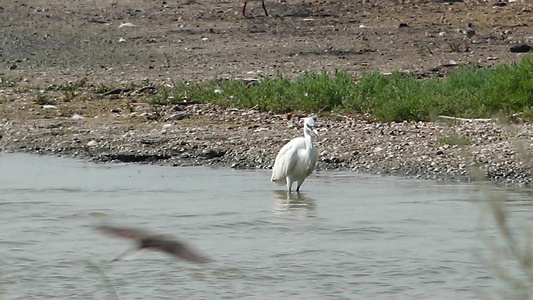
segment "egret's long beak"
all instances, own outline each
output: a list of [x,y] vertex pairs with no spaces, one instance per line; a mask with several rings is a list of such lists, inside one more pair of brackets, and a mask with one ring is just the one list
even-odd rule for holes
[[316,128],[314,127],[310,127],[311,131],[318,137],[319,137],[319,134]]

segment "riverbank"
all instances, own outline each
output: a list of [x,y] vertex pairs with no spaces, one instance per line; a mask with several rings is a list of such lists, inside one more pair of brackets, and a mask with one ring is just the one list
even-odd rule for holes
[[[98,162],[130,162],[180,166],[197,165],[220,166],[236,168],[271,168],[278,150],[292,138],[302,135],[300,116],[270,114],[251,110],[225,109],[207,104],[188,103],[159,107],[118,97],[60,102],[53,105],[40,105],[35,103],[34,95],[4,88],[0,94],[6,100],[2,106],[1,134],[0,145],[2,151],[38,153],[82,158]],[[433,122],[414,122],[386,123],[358,120],[354,116],[325,115],[316,117],[320,136],[314,140],[320,155],[317,170],[350,170],[355,172],[402,176],[412,178],[452,181],[472,181],[471,167],[479,168],[487,180],[516,187],[531,187],[531,172],[527,153],[532,153],[533,126],[528,123],[502,124],[496,120],[457,120],[443,119]]]
[[[309,72],[344,70],[356,79],[362,74],[377,71],[384,73],[398,72],[412,74],[417,78],[444,77],[461,66],[486,67],[520,62],[525,54],[510,51],[511,47],[533,42],[528,24],[533,20],[531,4],[520,1],[494,5],[500,1],[475,2],[408,1],[401,4],[397,1],[268,1],[269,17],[264,17],[261,6],[249,5],[249,19],[241,16],[241,3],[234,1],[184,1],[172,2],[99,0],[95,3],[33,1],[9,1],[0,7],[0,19],[5,29],[0,50],[0,149],[6,151],[27,152],[79,157],[101,162],[117,161],[174,165],[211,165],[238,168],[269,168],[281,146],[292,138],[302,134],[299,118],[197,103],[192,98],[186,103],[169,106],[151,106],[143,102],[154,86],[170,86],[176,82],[196,83],[212,79],[244,81],[248,84],[280,75],[291,80]],[[532,128],[530,124],[501,125],[496,121],[480,121],[442,120],[434,122],[381,123],[361,120],[357,116],[319,115],[317,121],[321,136],[315,141],[320,153],[319,170],[340,170],[452,181],[471,180],[470,166],[479,167],[488,180],[515,186],[531,186],[530,162],[525,153],[531,153]],[[470,22],[476,34],[466,33]],[[71,87],[80,82],[87,82],[81,87]]]

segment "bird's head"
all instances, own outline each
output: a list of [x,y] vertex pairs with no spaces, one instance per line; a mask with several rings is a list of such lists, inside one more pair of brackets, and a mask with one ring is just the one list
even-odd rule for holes
[[303,118],[304,128],[305,131],[309,133],[314,133],[317,137],[319,136],[318,132],[315,128],[315,122],[313,118],[309,117],[305,118]]

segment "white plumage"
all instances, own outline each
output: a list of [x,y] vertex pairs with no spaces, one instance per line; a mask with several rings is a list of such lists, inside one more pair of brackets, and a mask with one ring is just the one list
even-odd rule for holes
[[298,191],[305,180],[314,170],[318,159],[318,154],[317,150],[313,145],[313,139],[312,134],[318,136],[318,132],[314,127],[316,122],[311,118],[303,118],[304,129],[303,127],[304,137],[299,137],[295,138],[281,148],[276,158],[273,168],[271,181],[277,184],[286,184],[289,192],[291,192],[293,183],[297,181],[297,187],[296,191]]

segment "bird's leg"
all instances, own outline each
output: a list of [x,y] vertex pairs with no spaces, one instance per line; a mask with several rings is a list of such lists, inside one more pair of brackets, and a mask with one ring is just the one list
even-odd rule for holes
[[291,178],[287,177],[286,179],[287,185],[287,187],[290,194],[292,188],[293,182]]
[[244,4],[242,8],[242,13],[243,17],[246,17],[246,4],[248,4],[248,2],[246,1],[244,1]]
[[245,2],[244,0],[244,5],[242,9],[242,14],[245,18],[246,17],[245,12],[247,4],[246,0]]
[[265,6],[264,0],[262,2],[262,6],[264,10],[266,16],[268,17],[269,16]]
[[296,191],[299,192],[300,188],[304,181],[303,179],[302,181],[298,181],[298,183]]

